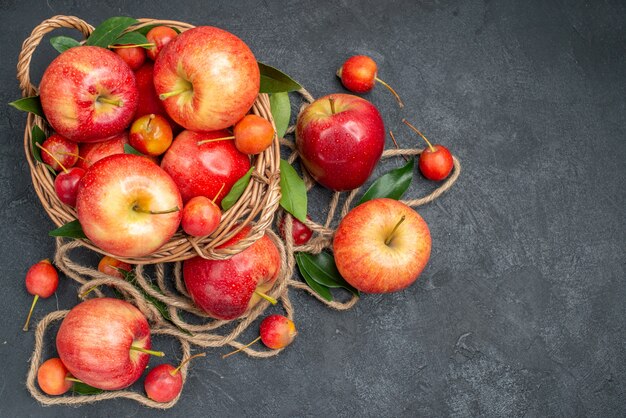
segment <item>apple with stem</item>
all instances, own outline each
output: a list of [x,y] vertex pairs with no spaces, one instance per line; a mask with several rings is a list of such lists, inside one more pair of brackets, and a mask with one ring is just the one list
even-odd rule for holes
[[98,264],[98,271],[113,277],[124,279],[124,276],[121,271],[130,272],[133,270],[131,265],[113,257],[109,256],[105,256],[101,258]]
[[183,384],[182,375],[180,371],[183,366],[193,359],[206,356],[206,353],[198,353],[182,361],[177,368],[169,364],[160,364],[148,372],[144,382],[144,386],[147,396],[154,401],[164,403],[172,401],[180,394]]
[[58,172],[61,170],[61,166],[68,168],[73,167],[77,162],[79,158],[79,147],[77,143],[66,138],[58,134],[54,134],[49,137],[41,144],[42,150],[46,150],[41,155],[42,161]]
[[157,114],[151,114],[142,116],[135,120],[131,126],[129,138],[130,145],[145,155],[156,156],[163,154],[168,149],[172,142],[173,138],[172,128],[166,118]]
[[[280,272],[281,264],[280,253],[270,238],[265,235],[248,248],[226,260],[210,260],[197,256],[183,262],[183,275],[186,287],[194,303],[201,309],[215,318],[229,320],[240,317],[249,309],[257,304],[261,299],[265,299],[274,305],[277,301],[266,294],[273,286]],[[225,248],[233,245],[247,237],[251,228],[246,226],[232,238],[217,248]]]
[[[204,196],[196,196],[191,199],[184,205],[181,222],[181,226],[185,232],[189,235],[198,237],[211,235],[217,229],[221,220],[222,212],[215,202],[215,200],[222,190],[221,188],[212,200]],[[225,184],[222,185],[222,189],[225,185]]]
[[179,191],[171,177],[157,165],[144,157],[130,154],[115,154],[98,161],[91,167],[80,181],[76,204],[77,216],[85,234],[96,246],[114,256],[129,257],[141,257],[156,251],[169,240],[179,227],[181,216],[182,201]]
[[104,48],[93,46],[78,46],[67,50],[54,59],[45,71],[40,84],[40,100],[45,115],[52,128],[60,135],[77,142],[98,142],[124,131],[132,119],[136,109],[138,93],[134,75],[129,66],[116,54]]
[[347,59],[342,66],[338,69],[337,74],[345,88],[356,93],[365,93],[372,90],[376,82],[378,82],[387,88],[393,94],[397,101],[400,108],[405,107],[398,93],[387,83],[377,77],[377,63],[371,58],[364,55],[357,55]]
[[22,331],[28,331],[29,323],[35,306],[39,298],[48,298],[55,292],[58,286],[59,280],[57,271],[48,259],[44,259],[30,267],[26,274],[25,282],[28,293],[35,295],[24,326]]
[[148,50],[147,53],[150,59],[155,60],[163,48],[175,38],[179,35],[175,30],[170,27],[166,26],[157,26],[149,30],[146,37],[150,44],[152,44]]
[[361,186],[371,174],[382,155],[385,139],[385,131],[382,118],[376,107],[366,100],[357,96],[345,94],[332,94],[316,100],[298,115],[296,130],[296,147],[307,170],[318,183],[332,190],[338,191],[351,190]]
[[211,131],[224,129],[233,125],[248,113],[259,92],[260,84],[260,72],[256,59],[248,46],[240,39],[231,33],[215,27],[201,26],[184,31],[174,39],[159,53],[154,66],[154,83],[156,91],[172,119],[187,129],[195,131]]
[[427,179],[435,181],[441,181],[448,177],[452,170],[454,162],[451,153],[445,146],[437,144],[433,146],[430,142],[418,129],[405,119],[402,119],[403,124],[404,123],[421,137],[427,143],[428,147],[421,152],[418,164],[420,171]]
[[104,390],[118,390],[129,386],[141,376],[149,360],[149,355],[164,356],[163,352],[151,350],[150,328],[144,315],[136,307],[121,299],[107,298],[95,298],[83,302],[72,308],[62,322],[56,337],[56,346],[60,358],[72,375],[89,385]]
[[342,277],[355,288],[367,293],[387,293],[402,290],[414,282],[427,264],[431,249],[431,237],[427,224],[417,212],[403,203],[392,199],[380,198],[368,201],[354,208],[341,220],[333,241],[333,249],[336,265]]
[[68,370],[59,357],[55,357],[47,360],[39,366],[37,374],[37,381],[40,388],[46,394],[53,396],[57,396],[66,393],[77,379],[72,378]]
[[256,339],[244,346],[236,350],[222,356],[222,358],[226,358],[239,352],[261,340],[264,345],[271,349],[281,349],[291,344],[297,335],[297,331],[294,323],[288,318],[282,315],[272,314],[263,319],[260,325],[260,335]]

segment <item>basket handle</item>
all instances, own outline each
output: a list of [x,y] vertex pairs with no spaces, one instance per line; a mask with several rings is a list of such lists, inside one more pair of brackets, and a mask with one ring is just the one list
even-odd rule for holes
[[30,36],[23,42],[21,51],[19,55],[17,67],[17,77],[18,78],[23,97],[35,95],[38,89],[30,82],[30,67],[31,59],[35,49],[40,43],[44,35],[58,28],[74,28],[81,32],[86,37],[90,35],[94,28],[80,18],[73,16],[69,16],[57,15],[44,21],[34,28]]

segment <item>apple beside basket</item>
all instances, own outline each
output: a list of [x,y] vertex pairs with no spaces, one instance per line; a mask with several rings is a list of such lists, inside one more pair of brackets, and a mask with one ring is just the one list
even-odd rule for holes
[[[279,174],[280,152],[279,139],[275,138],[271,147],[253,158],[252,164],[255,168],[250,181],[241,197],[231,208],[224,212],[218,229],[208,237],[190,237],[180,230],[163,246],[157,251],[147,256],[132,258],[115,257],[131,264],[148,264],[179,261],[199,255],[213,259],[226,259],[246,249],[264,235],[266,229],[271,227],[274,214],[278,207],[280,198],[280,178]],[[50,135],[50,128],[43,118],[29,112],[26,124],[24,138],[24,149],[30,169],[33,186],[44,208],[57,227],[77,219],[75,210],[59,201],[54,188],[54,178],[44,165],[34,160],[31,149],[32,145],[31,133],[33,126],[37,125]],[[30,82],[30,65],[33,53],[45,35],[56,28],[69,28],[78,29],[86,38],[94,30],[93,26],[76,17],[70,16],[56,16],[44,21],[36,27],[23,43],[17,66],[17,75],[23,97],[37,95],[37,88]],[[268,120],[274,125],[268,95],[261,92],[253,105],[251,112]],[[195,26],[186,23],[166,20],[138,19],[139,23],[128,29],[133,30],[149,25],[165,25],[177,28],[182,32]],[[252,229],[248,237],[227,248],[216,248],[227,241],[246,225],[250,225]],[[86,239],[79,239],[80,244],[104,255],[111,255],[100,249]]]

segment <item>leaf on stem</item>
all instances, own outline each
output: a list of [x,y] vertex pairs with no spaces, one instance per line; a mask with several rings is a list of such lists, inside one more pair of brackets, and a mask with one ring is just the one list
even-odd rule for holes
[[274,93],[295,91],[301,89],[300,85],[290,77],[281,71],[269,65],[258,62],[261,77],[260,84],[260,93]]
[[410,159],[408,163],[401,167],[395,169],[382,176],[373,183],[360,200],[358,204],[377,198],[389,198],[397,200],[401,198],[410,185],[413,178],[414,164],[414,159]]
[[285,160],[280,159],[280,180],[281,194],[280,205],[288,212],[302,222],[306,222],[307,208],[307,192],[305,183],[299,176],[293,167]]
[[222,199],[221,204],[223,210],[227,210],[231,208],[237,201],[241,196],[245,190],[250,180],[251,175],[255,167],[254,166],[249,169],[247,173],[238,180],[232,187],[227,195]]

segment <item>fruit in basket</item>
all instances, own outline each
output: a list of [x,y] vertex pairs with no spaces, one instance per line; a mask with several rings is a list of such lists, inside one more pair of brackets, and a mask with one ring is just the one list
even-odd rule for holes
[[30,267],[26,274],[25,282],[28,293],[34,296],[28,316],[22,331],[27,331],[29,326],[30,319],[32,315],[35,305],[40,297],[47,298],[51,296],[57,289],[59,280],[57,271],[47,258],[37,263]]
[[427,144],[427,148],[423,150],[420,155],[418,164],[420,171],[425,178],[435,181],[441,181],[448,177],[452,170],[454,164],[452,155],[449,150],[445,146],[437,144],[433,146],[430,142],[421,132],[405,119],[401,120],[421,137]]
[[[275,245],[268,236],[266,234],[245,250],[225,260],[210,260],[197,256],[183,262],[183,275],[186,287],[196,305],[213,317],[226,320],[230,320],[242,316],[247,309],[255,305],[263,298],[267,298],[266,294],[272,287],[279,274],[281,265],[280,255]],[[225,248],[235,244],[247,236],[250,231],[250,227],[245,227],[227,242],[217,248]]]
[[93,46],[78,46],[67,50],[54,59],[45,71],[40,84],[40,97],[42,108],[49,123],[58,134],[77,142],[97,142],[118,134],[126,129],[132,119],[136,109],[138,92],[133,72],[119,56],[106,49]]
[[168,114],[178,123],[187,129],[195,131],[214,131],[232,126],[246,114],[254,102],[259,92],[260,82],[260,72],[256,59],[247,45],[236,36],[219,28],[204,26],[187,30],[176,37],[159,54],[154,65],[154,83],[157,93],[162,100]]
[[144,386],[147,396],[154,401],[163,403],[172,401],[179,395],[182,389],[183,382],[180,370],[186,363],[195,358],[200,357],[204,357],[206,353],[199,353],[188,358],[182,361],[180,365],[176,368],[169,364],[160,364],[149,371],[144,382]]
[[366,100],[353,95],[343,94],[333,94],[318,99],[306,108],[298,117],[296,129],[296,145],[305,167],[317,182],[330,189],[338,191],[355,189],[363,184],[373,171],[383,152],[385,139],[385,131],[383,121],[377,108]]
[[168,150],[162,158],[161,167],[172,177],[179,189],[184,202],[188,202],[194,196],[204,196],[213,199],[219,207],[222,200],[228,193],[236,181],[246,174],[250,167],[250,162],[248,156],[238,151],[231,140],[209,142],[210,140],[224,137],[229,135],[226,130],[201,133],[190,131],[183,131],[177,136]]
[[357,55],[347,59],[342,66],[338,69],[337,74],[345,88],[353,92],[360,93],[365,93],[372,90],[376,82],[380,83],[388,89],[393,94],[397,101],[400,108],[404,107],[402,100],[395,90],[388,84],[377,77],[377,64],[372,58],[362,55]]
[[333,249],[336,265],[342,277],[355,288],[368,293],[388,293],[404,289],[414,282],[427,264],[431,249],[431,237],[427,224],[417,212],[408,206],[396,200],[383,198],[368,201],[354,208],[340,223],[333,241]]
[[54,185],[57,196],[62,203],[74,207],[76,204],[77,194],[80,180],[85,175],[86,171],[79,167],[71,167],[57,175],[54,181]]
[[173,29],[167,26],[156,26],[148,31],[146,35],[147,41],[155,45],[148,49],[147,54],[152,60],[155,60],[163,48],[170,42],[177,37],[178,33]]
[[79,147],[79,160],[75,166],[85,169],[87,169],[96,162],[110,155],[121,154],[125,154],[124,145],[128,143],[128,132],[124,131],[110,139],[104,141],[93,143],[81,143]]
[[77,143],[69,140],[58,134],[53,134],[42,143],[42,148],[41,157],[42,161],[58,172],[62,170],[61,166],[68,168],[72,167],[77,163],[79,156],[79,147]]
[[171,144],[173,139],[173,135],[171,127],[169,123],[163,116],[156,114],[149,114],[136,119],[131,126],[129,138],[130,145],[143,154],[151,156],[157,156],[162,154],[168,149]]
[[144,371],[151,355],[163,356],[162,352],[152,351],[149,325],[144,315],[136,307],[121,299],[107,298],[94,298],[81,303],[72,308],[62,322],[56,337],[56,345],[59,356],[64,364],[73,376],[87,384],[103,390],[117,390],[127,387],[136,381]]
[[275,131],[271,123],[266,119],[254,114],[250,114],[243,117],[233,128],[234,143],[236,148],[242,153],[254,155],[262,152],[266,149],[271,146],[275,135]]
[[124,60],[130,68],[134,71],[140,68],[144,63],[146,59],[146,52],[144,48],[135,46],[127,45],[118,45],[113,51]]
[[37,374],[37,382],[42,391],[47,394],[53,396],[61,395],[67,392],[73,385],[73,382],[67,378],[70,377],[69,372],[59,357],[55,357],[47,360],[39,366]]
[[153,80],[153,72],[154,64],[151,62],[146,62],[142,67],[135,71],[135,75],[139,94],[138,95],[138,104],[135,118],[151,114],[157,114],[166,118],[170,124],[175,135],[183,129],[179,125],[175,123],[167,113],[162,102],[156,93]]
[[123,276],[122,271],[128,272],[132,272],[132,266],[129,264],[117,259],[110,256],[105,256],[101,258],[98,264],[98,271],[103,273],[117,278],[124,279],[124,274]]
[[183,209],[181,226],[186,234],[198,237],[203,236],[207,236],[211,234],[218,228],[221,218],[222,213],[219,207],[210,198],[203,196],[195,196],[186,203]]
[[99,248],[113,255],[127,257],[139,257],[147,255],[157,250],[169,240],[176,231],[180,223],[182,204],[181,196],[172,178],[156,164],[144,157],[130,154],[117,154],[105,158],[95,163],[80,181],[76,207],[78,219],[86,236]]

